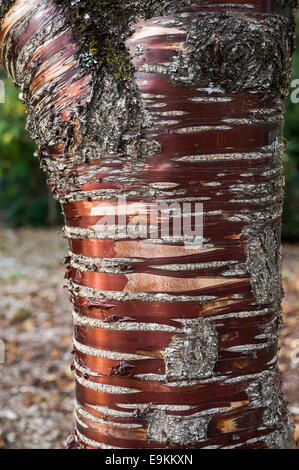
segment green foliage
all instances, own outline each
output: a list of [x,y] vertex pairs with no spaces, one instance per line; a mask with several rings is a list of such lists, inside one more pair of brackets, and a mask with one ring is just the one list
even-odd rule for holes
[[2,75],[5,83],[5,103],[0,103],[0,215],[1,219],[10,224],[19,226],[24,225],[40,226],[49,222],[49,206],[54,205],[49,199],[49,193],[46,185],[45,178],[39,167],[38,159],[33,156],[36,149],[35,145],[25,130],[25,107],[18,97],[19,91],[15,88],[11,82]]

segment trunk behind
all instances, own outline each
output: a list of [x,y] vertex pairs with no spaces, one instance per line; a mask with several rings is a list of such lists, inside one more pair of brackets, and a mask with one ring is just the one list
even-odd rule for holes
[[66,259],[70,295],[74,310],[74,368],[76,380],[76,434],[69,447],[110,448],[284,448],[293,446],[292,427],[282,394],[277,359],[281,308],[280,233],[283,180],[281,161],[283,113],[293,39],[293,2],[252,0],[248,3],[236,0],[225,6],[221,1],[111,1],[103,3],[37,0],[2,2],[4,18],[0,38],[2,61],[22,93],[28,109],[28,129],[39,144],[40,165],[49,173],[49,183],[63,208],[70,251]]

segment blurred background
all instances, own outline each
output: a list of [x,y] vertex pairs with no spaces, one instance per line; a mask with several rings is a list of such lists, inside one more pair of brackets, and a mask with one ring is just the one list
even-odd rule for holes
[[[18,97],[19,92],[0,70],[0,77],[5,83],[5,103],[0,103],[0,308],[0,364],[1,360],[1,346],[5,351],[5,363],[0,365],[0,448],[63,448],[65,440],[72,428],[73,377],[70,369],[72,324],[71,319],[71,309],[66,293],[62,288],[64,275],[63,258],[67,250],[65,240],[58,234],[62,221],[59,208],[46,186],[46,178],[40,170],[37,158],[33,156],[36,146],[25,130],[25,107]],[[289,145],[283,159],[286,181],[283,222],[283,279],[285,295],[283,302],[283,313],[284,327],[281,333],[280,346],[280,367],[283,374],[286,395],[296,426],[296,438],[299,443],[299,378],[298,374],[299,352],[299,141],[299,103],[291,102],[292,87],[288,100],[284,135]],[[297,22],[297,51],[294,55],[291,82],[298,80],[295,87],[299,87],[299,12]]]
[[58,205],[54,200],[46,184],[46,176],[40,171],[38,159],[34,156],[37,146],[31,139],[25,128],[26,121],[25,106],[19,98],[19,92],[0,68],[0,79],[4,80],[5,102],[0,104],[0,222],[13,227],[32,226],[30,227],[54,226],[62,222]]

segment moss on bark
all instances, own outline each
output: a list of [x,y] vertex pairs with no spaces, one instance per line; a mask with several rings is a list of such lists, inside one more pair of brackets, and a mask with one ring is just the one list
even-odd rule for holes
[[128,53],[125,47],[125,40],[132,32],[132,24],[139,20],[178,12],[183,10],[194,2],[191,0],[186,0],[179,2],[177,0],[163,1],[152,0],[148,1],[131,0],[122,2],[118,0],[79,0],[75,1],[69,0],[55,0],[56,4],[62,9],[68,23],[72,30],[74,38],[80,49],[82,65],[89,67],[107,67],[114,76],[123,79],[130,79],[134,70]]
[[0,0],[0,22],[1,22],[5,15],[8,11],[14,2],[14,0]]

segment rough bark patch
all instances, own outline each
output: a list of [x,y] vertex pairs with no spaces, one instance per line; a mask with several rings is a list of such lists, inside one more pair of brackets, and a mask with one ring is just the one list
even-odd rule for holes
[[275,303],[280,303],[282,296],[281,273],[280,224],[274,224],[276,225],[249,229],[246,248],[246,264],[250,277],[251,286],[258,304]]
[[204,13],[199,15],[198,20],[193,23],[187,37],[185,49],[179,53],[176,63],[178,71],[173,73],[173,81],[195,86],[203,81],[209,84],[210,82],[230,92],[238,92],[242,90],[270,91],[276,94],[285,89],[289,70],[289,21],[285,18],[280,17],[262,18],[257,19],[249,15],[242,15],[231,13]]
[[193,417],[182,417],[170,415],[162,411],[155,411],[148,416],[147,440],[153,440],[162,443],[178,444],[185,445],[194,443],[205,438],[208,424],[210,419],[209,415]]
[[180,380],[208,376],[212,374],[214,366],[217,360],[218,348],[217,333],[209,322],[202,318],[184,320],[184,334],[175,336],[168,348],[165,349],[164,354],[166,365],[166,380]]
[[254,408],[258,408],[260,407],[265,409],[263,416],[263,422],[266,427],[276,427],[288,414],[286,404],[283,398],[280,379],[278,373],[276,372],[266,372],[257,379],[251,382],[247,389],[247,393],[250,400],[250,406]]

